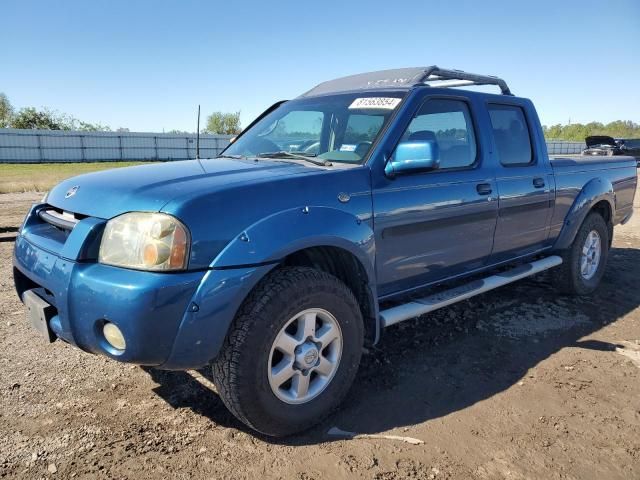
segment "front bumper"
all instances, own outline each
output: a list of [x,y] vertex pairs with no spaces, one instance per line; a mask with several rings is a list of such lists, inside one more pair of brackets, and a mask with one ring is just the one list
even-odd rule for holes
[[[239,306],[254,285],[272,266],[173,273],[162,273],[139,271],[104,265],[82,258],[83,247],[88,242],[78,239],[83,223],[92,224],[92,219],[82,220],[67,239],[46,239],[33,220],[33,209],[16,240],[13,259],[16,290],[21,299],[25,290],[32,290],[54,307],[56,312],[49,322],[50,328],[57,337],[88,352],[105,355],[119,361],[170,369],[190,369],[206,365],[216,356]],[[122,332],[126,341],[125,351],[114,350],[106,341],[101,332],[105,321],[114,323]]]
[[[27,289],[34,289],[39,295],[56,308],[57,312],[50,322],[50,326],[56,336],[86,351],[107,355],[120,361],[154,366],[161,365],[169,356],[179,327],[184,317],[189,315],[189,304],[203,277],[205,272],[169,274],[135,271],[93,263],[73,262],[57,256],[31,243],[24,236],[17,236],[14,254],[14,275],[19,296]],[[102,335],[102,326],[106,320],[116,324],[125,336],[127,347],[122,353],[111,348]]]

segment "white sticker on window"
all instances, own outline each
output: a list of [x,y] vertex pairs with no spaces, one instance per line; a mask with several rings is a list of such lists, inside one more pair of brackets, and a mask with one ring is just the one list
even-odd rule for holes
[[364,97],[355,99],[349,107],[349,109],[385,109],[392,110],[399,104],[401,100],[400,98],[386,97]]

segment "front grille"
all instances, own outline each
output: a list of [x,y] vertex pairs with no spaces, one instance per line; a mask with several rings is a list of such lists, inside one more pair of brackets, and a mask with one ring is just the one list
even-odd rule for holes
[[73,230],[73,229],[79,221],[72,212],[60,212],[54,209],[43,209],[38,212],[38,215],[41,220],[59,229],[69,231]]
[[25,224],[23,235],[29,242],[54,254],[62,254],[65,246],[70,237],[75,235],[76,242],[74,247],[65,253],[74,256],[66,258],[88,261],[97,260],[99,247],[102,235],[104,224],[101,220],[89,224],[88,228],[82,228],[81,221],[88,219],[91,220],[89,215],[71,212],[47,204],[45,205],[38,205]]
[[79,222],[88,216],[64,211],[51,205],[38,206],[32,217],[28,218],[24,225],[22,234],[33,243],[52,252],[59,252]]
[[60,209],[51,205],[46,205],[38,211],[38,218],[43,222],[53,227],[58,231],[62,232],[67,236],[83,218],[87,218],[87,215],[84,215]]

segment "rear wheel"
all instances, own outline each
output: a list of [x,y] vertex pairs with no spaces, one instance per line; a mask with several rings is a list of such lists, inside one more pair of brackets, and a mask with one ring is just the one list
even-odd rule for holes
[[563,258],[563,263],[554,273],[554,284],[562,293],[578,295],[586,295],[592,293],[598,286],[603,276],[608,256],[609,242],[609,229],[602,216],[595,212],[589,214],[579,229],[571,246],[561,254]]
[[271,436],[284,436],[307,429],[320,421],[339,405],[351,386],[359,365],[363,341],[363,322],[358,304],[351,290],[338,279],[324,272],[304,267],[290,267],[277,270],[260,283],[245,302],[234,321],[221,352],[213,364],[214,381],[224,403],[237,418],[255,430]]

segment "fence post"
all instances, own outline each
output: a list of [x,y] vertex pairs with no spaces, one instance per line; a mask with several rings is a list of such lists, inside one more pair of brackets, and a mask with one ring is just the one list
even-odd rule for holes
[[84,136],[79,134],[81,153],[81,158],[82,162],[86,162],[86,156],[85,147]]
[[39,163],[43,163],[44,159],[44,153],[42,147],[41,136],[39,132],[37,133],[36,134],[37,144],[39,156]]
[[155,159],[159,161],[160,160],[159,158],[158,145],[158,141],[157,136],[152,137],[154,138],[155,155]]

